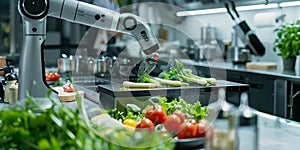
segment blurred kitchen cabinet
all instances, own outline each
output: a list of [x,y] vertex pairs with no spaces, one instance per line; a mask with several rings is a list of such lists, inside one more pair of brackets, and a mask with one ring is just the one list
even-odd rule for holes
[[290,90],[288,94],[287,104],[286,111],[288,118],[289,119],[293,120],[298,121],[300,122],[300,82],[291,82],[289,86],[290,88]]
[[10,1],[1,1],[0,10],[0,52],[3,54],[8,54],[13,55],[18,52],[19,47],[20,49],[22,35],[21,34],[22,27],[21,23],[21,19],[18,13],[17,4],[18,1],[12,0],[8,0]]
[[260,111],[262,111],[271,114],[275,114],[276,112],[276,103],[274,95],[275,87],[275,79],[265,76],[258,75],[254,74],[227,71],[227,80],[242,83],[249,84],[250,88],[249,93],[249,105],[254,108]]
[[[289,119],[297,121],[300,121],[300,79],[296,78],[290,78],[281,76],[271,75],[262,74],[237,70],[232,70],[228,69],[226,72],[226,76],[224,80],[247,84],[250,86],[249,93],[249,105],[254,108],[260,111],[270,114]],[[212,76],[218,79],[224,79],[222,78],[218,78],[218,70],[223,71],[226,69],[210,68],[206,66],[200,66],[195,66],[198,72],[198,75],[205,77],[209,77]],[[234,104],[239,105],[239,97],[234,99],[228,99],[228,101]],[[210,70],[214,69],[214,71]]]

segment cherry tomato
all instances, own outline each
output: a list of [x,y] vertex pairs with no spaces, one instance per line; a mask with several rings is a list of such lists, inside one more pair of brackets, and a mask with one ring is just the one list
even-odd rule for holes
[[136,127],[138,129],[148,129],[149,132],[153,132],[154,128],[154,125],[152,121],[146,118],[141,119],[137,124]]
[[63,87],[64,92],[74,92],[74,88],[73,84],[69,81],[67,81],[67,82]]
[[155,124],[159,124],[163,123],[166,119],[166,114],[163,108],[161,107],[163,106],[157,105],[152,105],[146,109],[145,113],[145,117],[149,119]]
[[172,115],[168,115],[166,121],[165,120],[164,125],[166,129],[166,130],[174,133],[178,133],[179,132],[181,123],[179,122],[181,122],[180,118],[176,115],[174,114],[170,114]]
[[46,81],[55,81],[59,80],[60,76],[61,75],[55,72],[49,72],[51,73],[46,73]]
[[182,124],[181,125],[181,129],[177,136],[178,136],[179,139],[195,138],[196,138],[197,132],[197,122],[194,120],[192,119],[187,122]]
[[180,110],[175,110],[173,114],[177,115],[180,119],[180,123],[183,123],[185,120],[185,114]]
[[199,120],[199,123],[197,123],[197,132],[196,137],[204,137],[207,129],[209,125],[207,121],[205,120]]

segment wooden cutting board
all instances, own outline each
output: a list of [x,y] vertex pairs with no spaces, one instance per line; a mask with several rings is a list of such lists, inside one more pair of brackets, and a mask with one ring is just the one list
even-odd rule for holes
[[265,70],[269,70],[276,69],[277,67],[277,63],[271,62],[248,62],[250,63],[246,63],[246,69],[254,69]]
[[75,99],[77,92],[78,92],[78,93],[80,97],[84,97],[84,92],[79,90],[79,91],[76,92],[76,91],[74,92],[64,92],[63,87],[61,86],[57,86],[59,87],[53,87],[54,90],[58,92],[58,96],[60,101],[65,102],[75,101]]

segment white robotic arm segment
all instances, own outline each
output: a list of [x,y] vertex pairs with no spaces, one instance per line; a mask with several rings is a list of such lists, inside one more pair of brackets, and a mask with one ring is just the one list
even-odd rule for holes
[[145,54],[150,54],[158,50],[159,48],[158,42],[154,35],[151,31],[149,25],[139,17],[132,14],[120,14],[111,10],[75,0],[19,0],[18,7],[20,13],[23,18],[23,25],[24,37],[19,65],[19,89],[18,93],[19,99],[27,99],[27,92],[29,91],[32,97],[44,97],[48,92],[49,87],[47,85],[45,78],[43,54],[42,46],[46,37],[46,20],[47,16],[51,16],[72,22],[107,30],[122,32],[133,36],[138,42]]
[[131,34],[134,38],[135,37],[139,44],[143,52],[147,55],[151,54],[155,52],[159,49],[159,45],[157,40],[151,31],[151,30],[148,24],[141,18],[140,17],[133,14],[128,13],[124,13],[120,15],[117,30],[122,32]]
[[68,21],[85,25],[103,29],[116,31],[116,29],[118,22],[120,13],[104,8],[100,7],[90,4],[78,1],[72,0],[51,0],[50,3],[49,16],[50,16],[62,19]]
[[[45,21],[47,16],[51,16],[72,22],[94,27],[97,28],[114,31],[121,32],[128,34],[132,36],[138,41],[141,48],[146,55],[150,54],[158,50],[159,46],[158,42],[147,23],[139,17],[133,14],[128,13],[124,14],[120,14],[117,12],[90,4],[74,0],[20,0],[19,5],[19,9],[22,16],[31,23],[33,23],[39,20]],[[26,30],[32,30],[32,26],[28,26]]]
[[[50,4],[50,9],[49,14],[54,17],[60,18],[68,21],[78,23],[97,28],[114,31],[122,32],[130,35],[134,37],[138,42],[141,48],[146,55],[150,54],[158,50],[159,48],[158,42],[147,23],[145,23],[146,21],[135,15],[128,13],[124,14],[120,14],[117,12],[104,8],[93,5],[87,3],[70,0],[63,0],[65,1],[57,0],[52,0]],[[51,7],[53,5],[56,7]],[[57,7],[61,9],[60,11]]]

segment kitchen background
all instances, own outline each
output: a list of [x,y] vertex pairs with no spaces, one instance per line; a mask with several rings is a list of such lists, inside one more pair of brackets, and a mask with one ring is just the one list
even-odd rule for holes
[[[136,13],[145,18],[150,22],[165,24],[180,27],[180,29],[188,33],[189,38],[197,42],[200,40],[201,28],[206,26],[216,27],[216,31],[215,34],[216,38],[226,42],[231,40],[233,31],[233,27],[235,23],[226,12],[211,14],[204,14],[193,16],[181,17],[175,16],[177,10],[160,7],[155,7],[150,2],[133,8],[126,6],[126,10],[130,12]],[[81,39],[88,27],[48,17],[47,30],[47,39],[45,45],[46,65],[51,66],[57,65],[56,57],[59,57],[60,53],[73,53]],[[254,30],[266,48],[266,54],[259,60],[263,61],[278,62],[279,65],[281,60],[273,50],[273,44],[275,37],[273,30],[280,24],[275,24],[275,18],[273,19],[274,24],[270,23],[261,26],[262,19],[254,21],[255,15],[267,15],[271,13],[275,14],[275,17],[279,17],[281,15],[286,15],[284,18],[284,22],[288,22],[295,21],[300,15],[300,6],[292,6],[290,7],[277,8],[243,11],[239,12],[242,19],[246,20],[251,28]],[[17,1],[10,0],[1,2],[0,8],[0,20],[1,26],[0,37],[1,35],[0,47],[2,55],[19,56],[22,38],[22,31],[21,18],[17,10]],[[192,1],[186,1],[176,1],[181,8],[182,6],[188,10],[216,7],[222,7],[221,2],[215,3],[218,1],[202,1],[205,5],[196,6],[202,2],[196,0]],[[189,46],[187,41],[188,37],[179,32],[175,29],[169,28],[165,25],[164,29],[168,30],[168,41],[176,41],[180,46],[187,47]],[[159,25],[153,27],[155,33],[159,33]],[[256,0],[248,3],[255,3],[262,4],[262,0]],[[138,0],[130,2],[134,4],[138,2],[149,2],[149,0],[136,1]],[[84,0],[87,2],[92,3],[92,0]],[[176,2],[172,0],[171,4],[175,4]],[[247,4],[247,0],[242,2]],[[270,2],[279,2],[278,0]],[[171,1],[163,1],[167,3]],[[239,5],[239,1],[237,1],[237,5]],[[200,20],[202,24],[198,24]]]
[[[124,0],[124,5],[129,4],[136,4],[131,6],[122,7],[121,12],[129,12],[137,14],[144,18],[151,23],[155,23],[152,27],[153,31],[160,39],[164,39],[171,42],[175,47],[179,47],[188,54],[191,49],[191,45],[200,43],[201,31],[201,27],[215,27],[215,38],[224,43],[230,42],[234,31],[232,27],[235,23],[226,12],[210,14],[204,14],[192,16],[175,16],[179,9],[175,7],[168,7],[167,5],[154,3],[143,3],[137,5],[138,2],[161,2],[175,4],[187,10],[198,10],[210,8],[220,7],[224,8],[222,1],[214,0],[186,0],[182,1],[178,0],[173,1],[169,0],[160,1],[156,0]],[[228,78],[238,75],[239,81],[235,80],[231,78],[232,81],[240,82],[244,81],[244,77],[250,77],[249,82],[254,80],[255,85],[259,86],[250,90],[252,99],[260,100],[261,94],[265,94],[267,100],[263,104],[259,102],[255,103],[257,109],[262,110],[268,113],[275,114],[280,116],[287,117],[289,113],[287,109],[292,109],[289,104],[288,100],[300,90],[300,83],[298,78],[300,67],[299,56],[297,56],[296,71],[292,79],[277,79],[277,76],[271,77],[253,75],[253,78],[247,73],[234,72],[229,76],[232,72],[228,71]],[[273,50],[273,43],[276,36],[272,31],[281,23],[273,24],[275,18],[284,15],[284,23],[294,21],[300,17],[300,5],[288,7],[242,11],[239,13],[242,19],[246,20],[249,25],[256,33],[266,49],[266,54],[260,58],[254,58],[263,61],[277,63],[278,67],[281,68],[282,60]],[[47,67],[58,67],[58,58],[65,56],[74,55],[79,44],[83,36],[89,28],[89,27],[68,22],[48,17],[47,28],[47,38],[44,47],[45,63]],[[5,57],[17,66],[22,42],[22,21],[17,9],[17,0],[1,1],[0,10],[0,21],[1,25],[0,32],[0,55]],[[108,45],[112,48],[118,47],[123,48],[135,39],[124,35],[123,38],[117,40],[114,44]],[[237,0],[237,6],[252,4],[264,4],[266,0]],[[141,54],[138,48],[130,50],[130,56],[138,56]],[[284,91],[284,100],[278,98],[278,91]],[[173,48],[163,44],[166,54]],[[285,2],[288,0],[270,0],[270,3],[279,2]],[[253,19],[260,15],[258,21]],[[261,24],[266,20],[270,20],[265,24]],[[84,0],[87,2],[92,3],[92,0]],[[280,105],[276,102],[281,102],[285,105]],[[300,119],[300,114],[297,114],[299,121]],[[283,87],[277,87],[282,83]],[[298,103],[298,107],[300,110],[300,104]],[[283,113],[278,113],[279,109]],[[158,34],[163,32],[165,34]],[[202,5],[198,4],[205,3]]]

